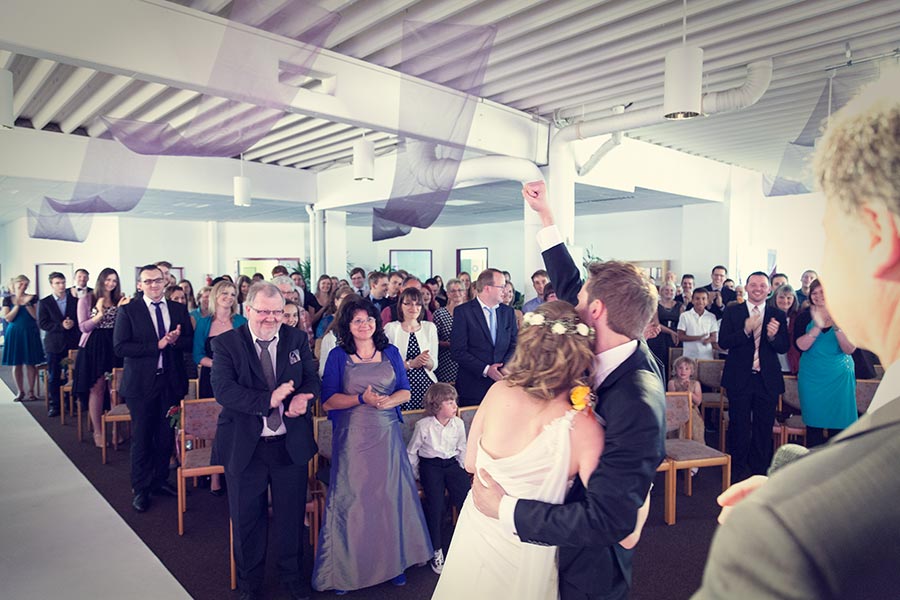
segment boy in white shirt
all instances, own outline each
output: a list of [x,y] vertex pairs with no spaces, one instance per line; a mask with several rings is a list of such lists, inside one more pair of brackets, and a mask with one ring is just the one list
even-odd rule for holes
[[717,318],[711,313],[705,310],[708,300],[708,291],[702,288],[693,290],[692,301],[693,308],[681,314],[677,327],[679,338],[683,345],[683,356],[699,360],[711,360],[715,358],[713,347],[717,340],[717,334],[719,326]]
[[420,481],[424,494],[423,507],[434,550],[434,556],[430,563],[433,571],[439,575],[442,571],[444,559],[441,529],[444,506],[445,489],[449,492],[450,501],[460,511],[471,486],[471,478],[464,468],[466,448],[466,435],[464,422],[457,415],[457,393],[454,387],[445,383],[435,383],[427,391],[423,399],[424,409],[427,416],[418,421],[408,447],[408,455],[415,474]]

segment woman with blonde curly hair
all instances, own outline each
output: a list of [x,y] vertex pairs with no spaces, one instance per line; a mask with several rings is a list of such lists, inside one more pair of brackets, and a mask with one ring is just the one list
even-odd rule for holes
[[[561,300],[541,304],[534,312],[525,314],[514,357],[507,367],[508,377],[492,386],[479,407],[470,431],[465,463],[470,473],[485,471],[512,496],[561,504],[571,483],[577,475],[585,485],[598,463],[604,445],[604,434],[591,409],[589,381],[593,362],[593,330],[579,320],[572,305]],[[476,509],[470,493],[460,514],[451,548],[433,599],[469,597],[513,597],[519,599],[549,600],[558,598],[557,548],[524,543],[504,528],[499,520],[488,518]],[[629,548],[636,543],[642,521],[622,544]]]

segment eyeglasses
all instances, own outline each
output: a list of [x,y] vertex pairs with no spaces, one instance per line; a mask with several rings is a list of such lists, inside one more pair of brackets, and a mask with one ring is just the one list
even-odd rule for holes
[[142,284],[145,285],[160,285],[164,282],[164,278],[157,278],[153,279],[146,279],[142,280]]
[[369,317],[365,319],[355,319],[350,322],[351,326],[361,327],[365,325],[371,325],[375,324],[376,320],[374,317]]
[[250,308],[256,312],[260,315],[264,317],[271,317],[269,316],[279,317],[284,314],[284,310],[261,310],[249,305],[248,304],[248,308]]

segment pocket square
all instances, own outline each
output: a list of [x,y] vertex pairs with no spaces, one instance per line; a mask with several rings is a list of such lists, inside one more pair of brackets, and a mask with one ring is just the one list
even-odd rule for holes
[[289,364],[292,365],[300,361],[301,359],[300,353],[299,349],[295,349],[290,352],[289,357]]

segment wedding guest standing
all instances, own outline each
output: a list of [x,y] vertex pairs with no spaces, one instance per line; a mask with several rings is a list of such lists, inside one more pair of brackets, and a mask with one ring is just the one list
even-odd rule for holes
[[413,287],[401,291],[398,303],[400,320],[391,322],[385,325],[385,333],[392,344],[398,348],[401,356],[405,357],[404,363],[409,381],[411,397],[409,401],[401,405],[401,410],[415,410],[422,409],[424,396],[430,386],[437,381],[434,371],[438,361],[438,340],[436,327],[433,323],[423,320],[424,310],[421,292]]
[[333,424],[332,461],[325,510],[313,575],[313,587],[318,590],[356,590],[389,581],[396,585],[406,584],[405,570],[410,566],[432,560],[433,552],[415,482],[400,430],[400,406],[410,398],[409,384],[401,355],[384,334],[379,313],[369,300],[351,295],[346,298],[338,316],[338,345],[328,356],[322,386],[324,405]]
[[238,314],[236,310],[236,298],[237,294],[235,286],[230,282],[223,280],[213,286],[209,296],[208,316],[202,317],[196,320],[193,342],[193,358],[200,368],[198,393],[200,398],[210,398],[214,396],[211,380],[211,371],[214,360],[212,346],[213,339],[224,332],[237,328],[246,323],[247,319]]
[[[37,323],[37,314],[38,300],[36,295],[26,293],[30,282],[29,278],[23,274],[13,279],[12,295],[4,299],[0,315],[6,322],[5,337],[2,359],[2,366],[12,366],[18,393],[14,400],[19,401],[27,400],[32,401],[37,399],[34,393],[37,373],[36,366],[44,361],[44,355]],[[23,374],[27,375],[28,393],[26,398]]]
[[38,308],[38,320],[40,328],[45,331],[44,345],[47,361],[48,376],[47,391],[49,403],[48,417],[53,417],[58,415],[60,401],[61,361],[67,357],[69,351],[78,347],[80,332],[77,326],[77,299],[67,292],[65,276],[58,272],[53,272],[48,277],[52,293],[40,301]]
[[457,379],[458,365],[451,355],[450,346],[451,333],[453,326],[453,317],[455,308],[465,302],[465,290],[461,281],[454,278],[448,280],[446,288],[448,300],[446,306],[437,310],[434,315],[434,322],[437,329],[439,342],[438,363],[435,373],[438,381],[453,384]]

